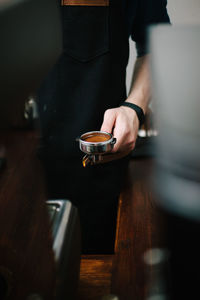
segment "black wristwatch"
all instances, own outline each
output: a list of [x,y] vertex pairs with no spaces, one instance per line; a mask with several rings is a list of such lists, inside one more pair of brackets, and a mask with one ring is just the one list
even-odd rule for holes
[[142,108],[135,104],[128,102],[124,102],[119,106],[124,106],[129,107],[135,111],[139,120],[139,126],[140,128],[143,124],[145,120],[145,116],[143,111]]

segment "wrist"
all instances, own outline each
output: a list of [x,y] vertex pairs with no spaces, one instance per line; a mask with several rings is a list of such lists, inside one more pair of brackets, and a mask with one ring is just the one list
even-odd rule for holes
[[140,128],[143,124],[145,120],[145,115],[143,109],[138,105],[131,102],[126,101],[120,104],[120,106],[122,106],[127,107],[135,111],[136,114],[138,118],[139,122],[139,126]]

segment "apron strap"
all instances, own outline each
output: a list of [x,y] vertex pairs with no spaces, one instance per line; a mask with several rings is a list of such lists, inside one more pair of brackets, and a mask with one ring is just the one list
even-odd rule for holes
[[109,6],[109,0],[61,0],[61,6]]

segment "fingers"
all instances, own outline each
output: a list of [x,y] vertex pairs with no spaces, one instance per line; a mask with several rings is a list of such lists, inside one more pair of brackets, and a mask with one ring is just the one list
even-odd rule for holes
[[125,139],[126,141],[127,133],[127,129],[124,123],[119,120],[119,117],[116,121],[116,122],[113,134],[114,136],[117,140],[116,144],[115,144],[113,149],[112,152],[116,152],[121,148],[122,152],[123,151],[122,147],[124,142]]
[[102,126],[101,127],[101,131],[105,131],[113,134],[113,135],[117,140],[116,144],[115,144],[113,149],[112,152],[127,152],[127,153],[134,149],[138,131],[139,124],[137,116],[135,112],[125,107],[120,107],[118,108],[110,109],[105,112]]
[[105,111],[104,116],[103,122],[100,130],[103,131],[107,131],[105,132],[112,133],[113,131],[113,129],[115,125],[116,117],[117,117],[116,114],[116,110],[114,109],[109,109]]
[[119,116],[116,122],[116,123],[114,131],[114,136],[116,137],[117,141],[114,148],[113,147],[113,152],[119,152],[117,151],[124,152],[129,152],[134,148],[135,144],[135,140],[136,140],[135,136],[135,132],[131,125],[131,128],[130,125],[127,120],[120,116]]
[[115,126],[113,134],[117,140],[117,142],[113,148],[113,152],[129,152],[133,150],[134,149],[138,131],[138,121],[137,117],[135,113],[129,110],[127,110],[123,108],[119,108],[115,124]]

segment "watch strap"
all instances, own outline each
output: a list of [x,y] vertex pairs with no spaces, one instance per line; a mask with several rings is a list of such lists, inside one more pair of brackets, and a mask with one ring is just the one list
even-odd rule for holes
[[136,113],[139,120],[139,126],[140,128],[143,124],[145,120],[145,116],[143,111],[142,108],[135,104],[128,102],[124,102],[119,106],[125,106],[130,108],[134,110]]

